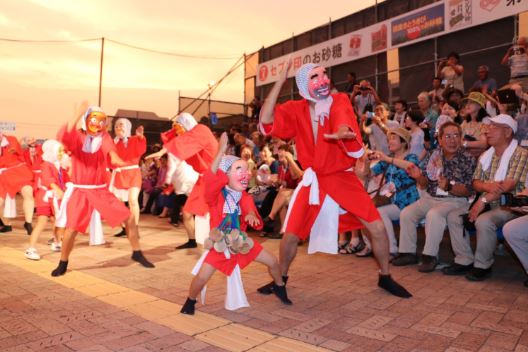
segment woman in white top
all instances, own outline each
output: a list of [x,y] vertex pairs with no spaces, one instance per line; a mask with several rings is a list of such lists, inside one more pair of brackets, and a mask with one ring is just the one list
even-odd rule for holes
[[409,153],[418,156],[418,159],[421,160],[425,157],[426,151],[424,145],[424,132],[419,125],[424,119],[423,115],[418,111],[412,111],[407,114],[405,121],[405,127],[410,130],[411,134],[411,139],[409,147]]

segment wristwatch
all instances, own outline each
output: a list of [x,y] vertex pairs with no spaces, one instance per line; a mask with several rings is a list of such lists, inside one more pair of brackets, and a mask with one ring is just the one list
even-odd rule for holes
[[485,204],[489,203],[488,202],[488,201],[485,196],[481,196],[483,197],[480,197],[480,201]]

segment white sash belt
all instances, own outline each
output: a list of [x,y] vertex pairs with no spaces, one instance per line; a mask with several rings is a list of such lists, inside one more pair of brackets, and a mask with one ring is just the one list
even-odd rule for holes
[[[58,227],[65,227],[67,219],[67,213],[66,211],[69,200],[75,188],[82,189],[103,189],[107,187],[107,184],[95,185],[84,185],[74,184],[69,181],[66,185],[66,190],[63,197],[56,219],[55,225]],[[103,234],[101,219],[100,214],[97,210],[94,209],[91,215],[90,226],[90,245],[97,245],[104,244],[105,242]]]
[[[338,240],[338,235],[339,215],[347,212],[341,209],[338,203],[327,194],[325,197],[316,219],[311,229],[308,250],[309,254],[320,252],[332,254],[337,254]],[[282,230],[284,232],[287,227],[293,205],[301,188],[310,186],[309,205],[319,205],[319,188],[317,176],[311,167],[304,171],[303,179],[296,188],[292,196],[288,209]]]
[[48,203],[51,198],[54,209],[54,213],[56,217],[59,211],[59,207],[58,200],[54,191],[42,185],[39,185],[38,188],[44,190],[45,192],[43,197],[43,201],[47,203]]
[[109,191],[113,193],[117,197],[121,200],[125,202],[128,201],[128,190],[119,189],[114,186],[116,174],[123,171],[127,170],[140,169],[139,165],[128,165],[130,166],[126,166],[115,168],[112,171],[110,183],[109,187]]

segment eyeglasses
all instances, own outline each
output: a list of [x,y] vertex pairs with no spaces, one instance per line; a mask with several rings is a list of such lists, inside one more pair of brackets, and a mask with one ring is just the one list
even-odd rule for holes
[[454,134],[445,134],[441,137],[447,140],[455,140],[460,138],[460,134],[456,133],[452,133]]

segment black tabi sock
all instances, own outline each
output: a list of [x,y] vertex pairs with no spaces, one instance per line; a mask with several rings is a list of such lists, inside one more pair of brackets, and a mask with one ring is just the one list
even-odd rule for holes
[[287,305],[291,305],[293,304],[292,301],[288,298],[286,289],[286,285],[281,286],[277,285],[274,282],[272,289],[274,294],[280,299],[283,304]]
[[[272,280],[271,282],[257,289],[257,291],[261,294],[265,295],[269,295],[273,293],[273,287],[275,284],[274,280],[273,282]],[[285,286],[288,280],[288,276],[282,276],[283,281]]]
[[187,298],[187,299],[182,308],[180,312],[183,314],[194,315],[195,311],[195,305],[197,301],[196,299]]
[[31,234],[33,230],[32,224],[29,222],[25,222],[24,225],[25,230],[26,228],[27,234],[27,235],[31,235]]
[[379,277],[378,286],[384,289],[390,293],[398,297],[404,298],[408,298],[412,297],[412,294],[407,291],[407,290],[392,279],[390,275],[381,275],[380,273]]
[[51,275],[55,277],[63,275],[66,273],[68,264],[68,261],[64,261],[60,260],[58,265],[57,268],[52,271]]
[[189,239],[187,242],[181,245],[176,247],[176,249],[180,249],[195,248],[197,247],[197,244],[195,239]]
[[155,267],[154,264],[153,264],[145,258],[141,250],[136,250],[138,251],[133,251],[133,253],[131,259],[139,263],[143,266],[147,268],[153,268]]

